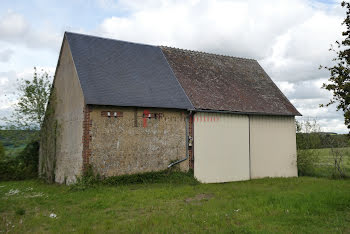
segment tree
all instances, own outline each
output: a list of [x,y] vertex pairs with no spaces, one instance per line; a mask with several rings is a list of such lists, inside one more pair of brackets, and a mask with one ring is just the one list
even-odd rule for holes
[[33,80],[22,79],[18,81],[18,90],[17,88],[18,101],[14,106],[14,111],[11,117],[3,120],[7,123],[6,130],[2,131],[2,135],[5,135],[5,138],[11,140],[12,143],[16,143],[21,146],[26,146],[23,150],[12,157],[8,157],[4,160],[0,160],[0,179],[6,180],[15,179],[33,178],[37,177],[38,169],[39,147],[39,131],[33,131],[41,129],[42,124],[45,116],[46,108],[50,96],[51,86],[51,78],[48,73],[42,70],[39,73],[35,66],[34,69]]
[[316,119],[314,120],[296,121],[296,132],[297,154],[297,158],[298,176],[312,176],[315,174],[315,170],[318,164],[319,160],[319,151],[316,149],[319,148],[320,142],[319,134],[320,130],[320,127]]
[[36,130],[40,129],[42,123],[45,115],[46,106],[49,99],[51,87],[51,78],[47,72],[42,70],[39,74],[35,66],[32,80],[23,79],[19,80],[19,84],[17,89],[18,93],[18,102],[14,106],[14,111],[10,119],[4,120],[11,126],[15,129]]
[[337,103],[337,111],[342,110],[344,113],[345,124],[350,130],[350,47],[350,3],[343,1],[341,4],[341,6],[346,8],[346,16],[342,24],[346,26],[346,30],[341,35],[345,37],[342,42],[336,41],[337,50],[332,45],[329,51],[333,51],[336,53],[336,57],[332,60],[337,64],[331,67],[323,67],[330,71],[330,77],[328,80],[329,83],[324,83],[321,87],[334,93],[332,99],[325,105],[321,104],[320,107],[328,106]]

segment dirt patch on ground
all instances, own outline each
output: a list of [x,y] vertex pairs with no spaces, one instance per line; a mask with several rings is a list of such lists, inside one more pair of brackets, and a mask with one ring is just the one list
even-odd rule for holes
[[193,197],[185,199],[185,202],[189,203],[193,202],[206,201],[214,197],[214,195],[212,194],[198,194],[194,197]]

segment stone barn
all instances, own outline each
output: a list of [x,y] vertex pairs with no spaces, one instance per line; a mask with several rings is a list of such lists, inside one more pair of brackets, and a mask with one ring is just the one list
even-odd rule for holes
[[206,183],[236,181],[267,177],[288,177],[297,176],[296,153],[295,118],[299,113],[273,82],[256,60],[207,53],[174,48],[141,44],[66,32],[63,39],[49,103],[42,130],[39,165],[39,173],[49,181],[61,183],[72,183],[90,166],[96,174],[105,177],[162,170],[175,166],[185,171],[193,168],[195,177],[200,181]]

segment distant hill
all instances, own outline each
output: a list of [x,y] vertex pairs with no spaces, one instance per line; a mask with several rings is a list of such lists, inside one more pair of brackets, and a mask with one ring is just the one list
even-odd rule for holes
[[[338,135],[337,133],[333,132],[315,132],[319,134],[330,135]],[[347,134],[338,134],[340,135],[345,135]]]
[[16,156],[18,152],[20,152],[26,145],[30,139],[37,131],[19,130],[0,130],[0,140],[2,143],[5,149],[8,156]]

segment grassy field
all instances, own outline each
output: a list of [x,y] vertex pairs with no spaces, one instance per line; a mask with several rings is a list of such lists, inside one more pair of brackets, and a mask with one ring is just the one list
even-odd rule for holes
[[[272,179],[266,179],[219,184],[168,184],[164,183],[115,186],[102,185],[82,191],[71,190],[68,186],[44,184],[38,181],[0,182],[0,231],[17,233],[26,232],[55,232],[59,233],[68,232],[90,233],[95,232],[146,232],[168,233],[181,232],[191,233],[206,232],[280,232],[297,233],[301,232],[318,233],[336,232],[341,233],[350,233],[350,180],[333,180],[322,178],[300,177],[302,178]],[[55,213],[56,217],[49,216]]]
[[[329,148],[326,148],[322,149],[313,149],[319,156],[319,162],[317,162],[317,166],[315,172],[315,176],[326,177],[332,177],[332,173],[334,172],[334,161],[331,153],[331,149]],[[343,164],[345,172],[345,173],[349,178],[350,176],[350,148],[342,148],[342,149],[345,153]]]

